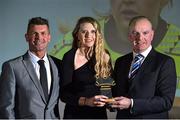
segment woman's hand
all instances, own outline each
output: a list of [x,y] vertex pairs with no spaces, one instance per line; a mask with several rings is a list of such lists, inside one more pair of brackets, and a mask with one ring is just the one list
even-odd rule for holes
[[86,98],[84,104],[85,102],[85,105],[92,107],[103,107],[106,103],[106,99],[107,99],[109,98],[103,95],[97,95],[95,96],[90,98]]

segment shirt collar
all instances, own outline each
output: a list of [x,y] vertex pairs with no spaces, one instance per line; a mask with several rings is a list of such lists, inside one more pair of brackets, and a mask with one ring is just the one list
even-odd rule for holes
[[144,56],[145,59],[151,50],[152,48],[151,44],[146,50],[140,53],[135,53],[133,50],[133,58],[138,54],[140,54]]
[[[28,53],[32,62],[36,64],[40,59],[40,58],[35,55],[30,51],[28,49]],[[46,64],[48,61],[47,54],[44,54],[46,55],[42,58],[45,62]]]

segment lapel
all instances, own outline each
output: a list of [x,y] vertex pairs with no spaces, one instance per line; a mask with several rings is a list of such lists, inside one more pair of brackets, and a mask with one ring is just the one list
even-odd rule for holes
[[126,59],[126,63],[125,61],[124,64],[126,67],[125,66],[126,70],[125,68],[126,72],[126,75],[129,79],[128,75],[129,77],[129,73],[132,61],[133,61],[133,53],[130,53]]
[[155,56],[156,53],[154,49],[152,47],[152,49],[145,59],[140,68],[139,69],[139,70],[137,74],[133,80],[131,82],[132,84],[130,86],[130,92],[134,86],[140,82],[136,82],[138,81],[145,80],[141,78],[143,77],[141,76],[144,76],[144,72],[145,73],[149,71],[151,66],[149,65],[153,64],[151,63],[155,61],[153,60]]
[[140,69],[137,75],[140,76],[145,73],[148,72],[149,72],[150,68],[154,66],[150,66],[152,65],[152,63],[156,62],[154,61],[156,53],[156,52],[152,47],[152,50],[150,52],[147,56],[140,68]]
[[58,70],[52,58],[48,55],[49,63],[50,63],[51,73],[51,79],[52,77],[51,86],[51,91],[49,95],[49,101],[48,105],[54,104],[53,103],[53,101],[56,100],[56,93],[58,89],[57,86],[58,88],[59,84],[58,80],[59,82],[58,78],[59,80],[58,75]]
[[23,62],[26,69],[31,79],[38,90],[38,91],[42,98],[45,103],[47,103],[44,95],[43,90],[37,76],[31,61],[30,58],[29,54],[28,53],[27,51],[23,56]]
[[130,68],[133,60],[133,53],[130,53],[126,59],[127,62],[123,64],[126,66],[123,68],[127,68],[125,69],[126,73],[126,78],[127,76],[126,80],[127,79],[130,86],[131,86],[131,85],[133,81],[134,80],[130,80],[129,77]]

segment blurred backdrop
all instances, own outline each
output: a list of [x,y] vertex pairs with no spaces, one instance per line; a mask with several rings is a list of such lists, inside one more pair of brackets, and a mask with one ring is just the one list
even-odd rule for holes
[[[72,40],[71,37],[71,32],[74,27],[77,20],[80,16],[91,16],[97,18],[100,22],[102,26],[102,30],[104,31],[105,35],[110,33],[107,31],[113,31],[112,27],[105,31],[106,26],[105,25],[110,18],[112,10],[112,5],[110,4],[110,0],[1,0],[0,3],[0,68],[5,61],[23,54],[27,51],[28,45],[26,42],[24,35],[26,33],[28,21],[31,17],[35,17],[39,16],[47,18],[49,21],[52,38],[51,42],[48,49],[50,54],[55,56],[61,59],[64,53],[70,48]],[[174,54],[169,54],[170,52],[166,53],[170,55],[175,55],[177,72],[178,76],[178,80],[179,82],[180,66],[178,60],[180,63],[180,32],[178,31],[180,27],[180,17],[178,13],[179,9],[180,1],[178,0],[174,0],[169,3],[159,12],[162,19],[168,23],[172,24],[177,27],[178,40],[173,44],[176,48]],[[180,106],[180,86],[177,86],[176,98],[176,106]],[[113,50],[121,54],[114,54],[111,56],[115,59],[120,56],[130,51],[127,49],[120,53],[120,49]],[[116,113],[109,113],[110,117],[113,118]],[[63,111],[63,106],[65,105],[61,102],[61,114]],[[115,47],[115,43],[108,46]],[[132,4],[132,10],[136,8]],[[129,15],[126,17],[130,17],[134,15]],[[110,38],[111,37],[115,36],[113,35],[110,34]],[[138,0],[141,1],[146,1],[144,0]],[[108,36],[105,37],[108,39]],[[124,1],[120,0],[118,1]],[[130,1],[136,1],[132,0]]]

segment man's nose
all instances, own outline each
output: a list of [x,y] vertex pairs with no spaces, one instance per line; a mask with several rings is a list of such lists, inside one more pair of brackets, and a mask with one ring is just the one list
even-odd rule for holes
[[143,34],[140,33],[136,35],[136,39],[138,40],[142,40],[143,38]]
[[41,39],[42,37],[42,35],[40,34],[36,34],[36,39]]
[[142,40],[144,37],[142,34],[139,34],[139,40]]

